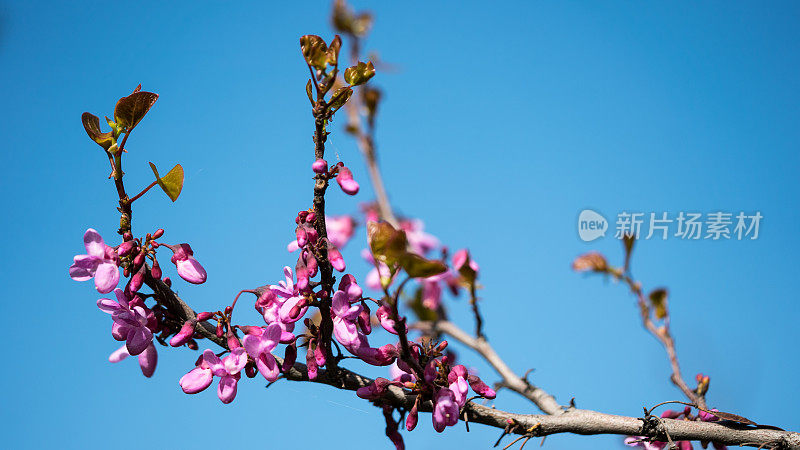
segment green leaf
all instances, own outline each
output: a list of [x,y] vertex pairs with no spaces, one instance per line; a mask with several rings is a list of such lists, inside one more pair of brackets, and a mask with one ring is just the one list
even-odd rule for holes
[[338,64],[338,58],[342,43],[340,36],[336,35],[328,48],[326,53],[328,64],[335,66]]
[[344,73],[344,78],[346,82],[352,86],[362,85],[375,75],[375,69],[372,62],[364,63],[359,61],[356,66],[352,66],[346,69]]
[[173,202],[177,200],[182,190],[184,179],[184,172],[182,167],[179,163],[171,169],[164,177],[160,177],[155,165],[150,161],[150,166],[156,178],[157,183]]
[[114,116],[116,123],[120,126],[126,128],[129,132],[134,129],[137,124],[142,120],[158,98],[158,94],[142,91],[135,91],[134,93],[126,97],[121,98],[117,103],[115,107]]
[[649,294],[649,298],[651,303],[655,309],[655,314],[656,318],[660,320],[666,318],[668,313],[667,308],[667,301],[668,293],[666,289],[660,288],[662,289],[655,289]]
[[447,270],[447,266],[440,261],[430,260],[411,252],[407,252],[400,257],[399,262],[402,267],[411,278],[425,278],[440,274]]
[[331,100],[330,107],[331,113],[335,113],[339,109],[347,102],[354,92],[350,86],[343,86],[335,90]]
[[107,151],[114,144],[113,133],[109,132],[104,133],[100,131],[99,118],[87,112],[83,112],[81,119],[84,127],[90,138]]
[[368,222],[367,227],[367,235],[368,243],[375,259],[386,264],[390,267],[394,266],[398,261],[407,252],[406,248],[408,244],[404,230],[397,230],[386,222]]
[[315,102],[312,95],[312,83],[313,83],[311,79],[309,79],[306,86],[306,91],[308,98],[311,103],[312,106],[315,106]]
[[319,70],[324,70],[327,66],[328,61],[327,46],[323,39],[321,37],[314,35],[305,35],[300,38],[301,50],[306,62],[311,66]]

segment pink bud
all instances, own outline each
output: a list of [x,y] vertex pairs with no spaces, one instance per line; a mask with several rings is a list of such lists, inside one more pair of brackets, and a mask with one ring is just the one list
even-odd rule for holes
[[307,223],[312,223],[314,222],[316,218],[316,214],[313,212],[309,212],[305,219],[306,224]]
[[346,265],[344,260],[340,252],[337,248],[330,244],[329,243],[328,250],[328,258],[332,265],[335,270],[342,272],[346,269]]
[[152,237],[153,239],[157,239],[164,235],[164,230],[160,228],[153,233]]
[[406,422],[406,430],[411,431],[416,427],[418,420],[418,415],[417,402],[415,402],[407,417]]
[[162,281],[164,282],[167,287],[171,287],[172,283],[170,278],[169,277],[165,277]]
[[162,275],[162,271],[159,265],[157,260],[154,260],[153,265],[151,269],[151,274],[153,278],[160,279]]
[[323,159],[318,159],[313,163],[312,164],[312,169],[315,173],[322,174],[327,172],[328,170],[328,166],[327,162]]
[[309,345],[307,351],[306,360],[308,372],[308,376],[310,380],[316,380],[318,373],[318,367],[314,356],[314,352],[311,348],[311,345]]
[[254,378],[258,372],[255,366],[255,365],[250,362],[248,362],[248,363],[245,367],[245,372],[247,377],[250,378]]
[[127,241],[126,241],[119,245],[117,249],[117,254],[121,257],[125,256],[131,252],[135,245],[135,241],[131,240]]
[[359,190],[359,186],[357,182],[353,179],[352,173],[349,169],[345,167],[341,167],[336,178],[337,182],[340,186],[343,192],[349,195],[356,195]]
[[142,287],[144,278],[144,265],[142,265],[138,271],[134,274],[130,281],[129,286],[131,292],[136,292]]
[[286,372],[292,368],[296,360],[297,356],[297,347],[293,344],[287,346],[285,351],[284,362],[282,366],[282,371]]
[[467,376],[467,380],[471,387],[473,391],[482,396],[486,398],[492,399],[496,397],[496,392],[482,381],[480,378],[474,375],[468,374]]
[[176,266],[179,276],[188,282],[195,284],[201,284],[205,282],[207,278],[206,272],[202,266],[193,256],[193,252],[189,244],[184,244],[186,243],[168,247],[174,252],[171,260]]
[[205,321],[210,319],[214,315],[210,312],[199,312],[201,313],[197,314],[197,321]]
[[228,330],[226,338],[228,344],[229,350],[233,350],[242,346],[235,334],[230,330]]
[[179,332],[168,342],[173,347],[177,347],[181,346],[187,342],[192,336],[194,332],[194,324],[191,320],[187,320],[183,325]]
[[215,332],[215,334],[217,338],[221,338],[224,334],[223,326],[221,321],[218,321],[217,324]]

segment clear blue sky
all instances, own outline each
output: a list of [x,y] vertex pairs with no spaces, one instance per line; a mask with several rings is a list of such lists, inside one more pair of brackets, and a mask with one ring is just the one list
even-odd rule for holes
[[[661,347],[640,328],[633,298],[620,286],[570,271],[574,256],[596,248],[620,263],[620,244],[609,236],[588,244],[577,239],[576,216],[590,207],[611,218],[621,211],[760,211],[764,217],[758,241],[641,241],[635,252],[633,272],[648,287],[669,286],[674,331],[686,377],[701,371],[712,376],[709,404],[768,424],[800,430],[800,417],[791,400],[800,397],[797,324],[798,180],[800,133],[800,8],[793,2],[601,2],[382,2],[372,5],[378,20],[367,44],[400,70],[376,75],[374,83],[385,90],[377,135],[382,166],[393,203],[404,213],[425,219],[428,229],[453,248],[468,246],[482,267],[482,305],[491,342],[518,373],[534,367],[533,380],[565,403],[574,396],[579,407],[636,416],[644,405],[682,397],[668,382],[668,367]],[[173,205],[158,191],[137,202],[133,226],[139,234],[165,227],[165,242],[190,242],[210,277],[201,288],[176,282],[179,293],[200,310],[228,305],[237,290],[276,281],[293,258],[285,252],[296,212],[311,205],[312,121],[304,91],[307,72],[299,53],[298,36],[311,33],[331,38],[328,2],[6,2],[0,3],[0,82],[3,87],[0,168],[2,314],[6,339],[0,419],[6,448],[140,448],[184,448],[223,444],[274,447],[387,448],[381,416],[375,408],[351,394],[320,386],[280,382],[265,391],[263,380],[243,380],[235,403],[223,406],[212,391],[189,397],[176,382],[194,364],[195,352],[163,350],[155,377],[143,379],[134,360],[112,365],[105,359],[119,344],[110,337],[110,319],[94,306],[98,296],[89,284],[71,282],[66,271],[88,226],[112,238],[117,220],[114,191],[102,151],[86,137],[78,118],[83,111],[110,116],[115,102],[139,83],[162,96],[128,142],[127,168],[130,190],[150,182],[149,160],[166,169],[179,161],[187,171],[183,196]],[[415,432],[405,435],[409,448],[488,448],[500,433],[477,425],[467,434],[461,425],[436,435],[426,415]],[[328,150],[350,165],[365,189],[354,199],[332,191],[328,210],[347,214],[372,196],[355,143],[339,130],[339,119]],[[549,449],[617,448],[620,439],[552,436],[545,443]],[[367,267],[358,258],[362,234],[344,252],[354,272],[362,277]],[[503,391],[497,407],[533,413],[533,406]],[[470,324],[464,299],[450,302],[455,319]],[[489,367],[475,364],[487,381],[497,380]]]

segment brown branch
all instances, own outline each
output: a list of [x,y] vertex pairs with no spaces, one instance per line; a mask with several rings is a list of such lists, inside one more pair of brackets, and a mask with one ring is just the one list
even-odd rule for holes
[[[529,415],[507,412],[469,402],[464,409],[468,421],[506,430],[510,421],[518,426],[510,428],[510,433],[534,436],[543,436],[562,433],[589,435],[607,434],[625,436],[648,436],[655,439],[665,439],[664,434],[668,433],[673,440],[700,440],[716,442],[728,445],[743,445],[755,447],[781,449],[800,449],[800,433],[790,432],[769,428],[757,428],[721,423],[661,419],[663,430],[646,430],[644,419],[613,415],[587,410],[572,409],[564,411],[551,399],[559,414],[549,415]],[[372,383],[372,379],[338,366],[334,373],[320,368],[316,379],[312,380],[308,378],[307,366],[301,363],[296,364],[282,375],[288,380],[302,382],[312,382],[329,385],[336,388],[354,391]],[[161,280],[154,278],[146,271],[145,283],[154,291],[159,302],[171,312],[185,321],[196,317],[195,312]],[[392,386],[378,402],[384,402],[398,408],[409,410],[416,400],[416,396],[398,387]],[[198,329],[200,334],[226,349],[228,345],[223,338],[217,338],[210,324],[203,322]],[[485,342],[478,346],[488,353],[487,360],[500,364],[504,371],[513,374]],[[457,339],[461,337],[456,328],[448,327],[449,322],[441,322],[444,331]],[[433,409],[431,401],[420,404],[419,412],[429,412]],[[276,357],[280,366],[283,362],[282,358]],[[553,398],[539,390],[545,397]],[[525,382],[514,375],[519,382]]]
[[[346,105],[348,116],[349,125],[355,136],[360,150],[366,161],[371,182],[376,198],[381,217],[395,228],[400,226],[394,214],[384,186],[380,170],[378,166],[374,142],[374,121],[368,121],[368,128],[365,132],[360,111],[363,105],[363,98],[366,93],[366,89],[361,89]],[[360,38],[351,35],[350,55],[352,64],[357,64],[359,60]]]
[[671,374],[670,379],[675,386],[679,388],[684,395],[693,403],[703,408],[707,408],[704,396],[700,395],[694,390],[690,388],[683,378],[680,367],[676,351],[674,339],[670,333],[668,324],[662,329],[658,329],[650,316],[650,310],[639,283],[634,280],[628,275],[612,271],[611,274],[618,279],[624,281],[632,293],[636,296],[638,305],[640,309],[642,322],[645,328],[661,343],[665,350],[671,367]]

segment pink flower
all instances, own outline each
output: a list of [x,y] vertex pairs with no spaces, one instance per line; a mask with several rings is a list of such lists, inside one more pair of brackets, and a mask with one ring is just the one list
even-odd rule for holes
[[[385,305],[381,305],[376,312],[376,316],[379,322],[384,329],[389,332],[396,335],[398,334],[396,330],[396,322],[391,317],[391,312],[389,307]],[[406,328],[406,333],[407,331],[407,325]]]
[[352,172],[346,167],[342,166],[339,170],[336,179],[343,192],[349,195],[356,195],[359,190],[359,185],[353,178]]
[[432,418],[434,429],[438,432],[442,432],[446,426],[452,426],[458,424],[459,406],[456,401],[454,393],[450,389],[442,388],[438,390],[434,399],[434,406]]
[[73,264],[69,269],[70,277],[77,281],[84,281],[94,278],[96,289],[101,293],[105,294],[111,292],[117,285],[119,281],[118,258],[113,249],[105,244],[101,236],[94,229],[88,228],[84,235],[84,242],[87,254],[81,255],[75,255]]
[[466,379],[467,371],[463,365],[457,365],[452,367],[448,375],[449,389],[453,392],[455,400],[459,407],[463,407],[466,402],[468,390],[468,384]]
[[216,356],[210,349],[206,349],[203,354],[199,365],[181,378],[179,383],[183,391],[188,394],[198,393],[206,389],[211,383],[214,376],[220,377],[217,395],[223,403],[227,404],[233,401],[237,392],[237,383],[241,376],[240,372],[247,363],[247,356],[243,347],[233,349],[229,355],[222,359]]
[[334,335],[339,342],[346,347],[351,346],[358,341],[360,333],[357,326],[357,322],[362,308],[360,303],[351,304],[348,297],[347,293],[341,290],[337,290],[334,294],[332,300],[331,313],[333,317]]
[[[143,352],[138,355],[138,361],[143,375],[148,378],[152,376],[156,368],[158,356],[156,348],[151,342],[147,348]],[[127,358],[130,355],[125,344],[117,350],[111,353],[108,360],[112,363],[117,363]]]
[[469,267],[473,271],[477,273],[479,270],[479,266],[471,257],[467,249],[461,249],[456,252],[453,256],[452,261],[452,265],[456,271],[461,271],[462,268]]
[[189,244],[185,244],[173,245],[161,244],[171,249],[174,253],[171,260],[176,266],[179,276],[188,282],[195,284],[201,284],[205,282],[207,278],[207,273],[200,263],[193,257],[193,252]]
[[270,324],[260,335],[250,334],[246,335],[243,340],[244,347],[246,351],[255,361],[259,372],[269,381],[274,381],[278,378],[280,371],[276,360],[271,353],[279,343],[282,331],[278,324]]
[[355,220],[350,216],[344,215],[342,216],[326,216],[326,221],[327,237],[332,244],[338,248],[343,248],[354,234],[355,228]]
[[104,312],[111,314],[114,323],[112,327],[112,336],[119,341],[126,341],[127,349],[130,355],[138,355],[145,351],[152,341],[153,334],[147,325],[151,321],[152,312],[146,309],[143,302],[137,298],[130,303],[121,289],[115,289],[116,301],[106,298],[98,300],[97,305]]

